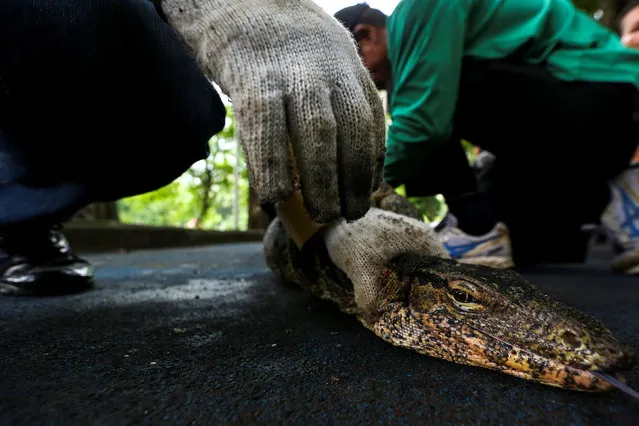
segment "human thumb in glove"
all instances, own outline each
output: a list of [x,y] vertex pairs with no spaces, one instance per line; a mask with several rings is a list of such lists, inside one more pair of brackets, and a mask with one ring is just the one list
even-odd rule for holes
[[403,253],[411,253],[449,258],[449,254],[437,239],[435,232],[427,223],[395,213],[375,208],[371,208],[363,218],[351,223],[344,220],[337,221],[327,227],[322,234],[330,257],[335,265],[345,273],[353,283],[356,305],[366,313],[373,313],[379,308],[378,301],[383,284],[383,270],[393,258]]
[[190,47],[203,70],[232,100],[240,141],[246,153],[250,179],[261,204],[277,203],[293,195],[295,189],[289,161],[289,136],[298,170],[305,207],[311,218],[317,222],[326,223],[343,217],[351,221],[362,217],[370,207],[370,194],[380,185],[385,151],[385,119],[382,102],[371,78],[361,61],[352,37],[344,27],[311,0],[161,0],[161,6],[169,23]]

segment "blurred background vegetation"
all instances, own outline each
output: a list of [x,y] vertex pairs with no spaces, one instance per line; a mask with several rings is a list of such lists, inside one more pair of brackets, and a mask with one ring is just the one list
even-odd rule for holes
[[248,174],[245,160],[235,136],[235,122],[231,107],[227,105],[227,118],[224,130],[210,139],[211,154],[208,159],[197,162],[179,178],[167,186],[152,192],[120,200],[117,204],[120,222],[127,223],[223,230],[247,230],[249,193]]
[[[230,230],[264,229],[267,223],[249,186],[247,170],[243,152],[239,148],[235,131],[235,123],[231,106],[227,101],[227,120],[224,130],[210,139],[211,154],[207,160],[196,163],[180,177],[170,184],[155,191],[111,203],[91,205],[77,215],[77,219],[118,221],[124,223],[203,229]],[[578,6],[607,26],[612,26],[616,12],[625,6],[625,1],[613,0],[574,0]],[[426,221],[433,222],[440,220],[446,212],[445,200],[440,196],[410,199],[420,209]],[[463,141],[470,162],[474,157],[473,147],[469,142]]]

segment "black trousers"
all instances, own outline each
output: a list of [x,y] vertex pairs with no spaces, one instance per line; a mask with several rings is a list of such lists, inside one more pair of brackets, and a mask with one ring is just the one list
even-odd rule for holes
[[583,223],[597,222],[609,199],[608,181],[628,167],[638,141],[637,122],[637,90],[630,84],[580,82],[568,82],[557,79],[542,67],[518,64],[507,61],[483,61],[468,59],[464,63],[452,137],[429,162],[424,163],[415,181],[405,183],[408,196],[427,196],[441,193],[448,199],[478,190],[475,174],[469,164],[459,140],[464,139],[495,154],[493,201],[500,217],[510,229],[515,259],[520,264],[547,262],[582,261],[585,254],[587,237],[580,229]]
[[194,163],[209,156],[209,138],[223,129],[226,111],[221,99],[172,29],[162,21],[151,3],[144,0],[1,0],[0,5],[0,233],[5,226],[39,223],[46,225],[65,220],[79,209],[92,202],[109,201],[158,189],[176,179]]

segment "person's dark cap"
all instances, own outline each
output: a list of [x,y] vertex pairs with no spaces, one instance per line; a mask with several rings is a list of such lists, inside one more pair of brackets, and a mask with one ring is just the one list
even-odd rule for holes
[[361,3],[356,5],[355,5],[344,8],[334,14],[334,18],[342,22],[343,25],[353,34],[356,26],[361,23],[361,19],[366,12],[372,8],[366,3]]

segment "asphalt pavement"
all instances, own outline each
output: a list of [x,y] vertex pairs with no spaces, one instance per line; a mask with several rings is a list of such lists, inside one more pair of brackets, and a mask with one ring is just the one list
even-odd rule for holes
[[[427,357],[387,344],[331,305],[295,289],[280,285],[264,264],[260,243],[242,243],[193,248],[90,256],[97,269],[97,288],[84,294],[45,299],[0,298],[0,425],[117,425],[320,424],[609,425],[639,425],[639,402],[620,392],[589,394],[552,388],[479,368],[463,366]],[[553,296],[601,318],[617,337],[639,350],[639,278],[616,276],[609,272],[606,254],[595,253],[586,265],[549,266],[525,273],[536,285]],[[629,374],[627,384],[639,390],[639,372]]]

